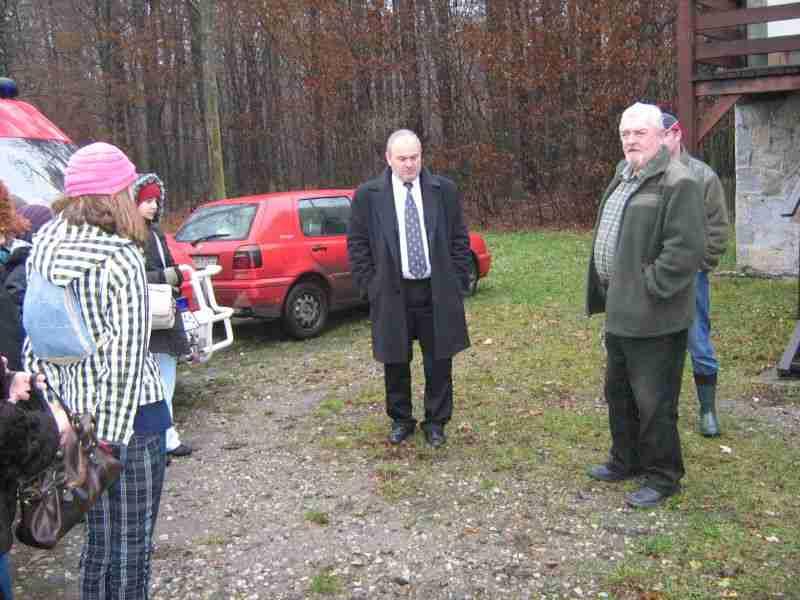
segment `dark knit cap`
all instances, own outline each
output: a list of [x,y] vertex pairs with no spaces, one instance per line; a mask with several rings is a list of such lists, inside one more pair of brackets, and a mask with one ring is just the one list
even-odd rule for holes
[[662,124],[664,129],[668,130],[673,128],[680,129],[679,119],[674,115],[670,113],[666,112],[662,112]]
[[27,205],[18,210],[18,213],[27,219],[31,223],[31,227],[21,238],[31,243],[33,234],[37,232],[42,226],[53,218],[53,213],[49,207],[42,205]]

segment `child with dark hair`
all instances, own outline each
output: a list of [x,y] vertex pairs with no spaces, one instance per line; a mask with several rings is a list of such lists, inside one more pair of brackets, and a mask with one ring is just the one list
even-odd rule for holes
[[40,393],[38,376],[8,370],[6,359],[0,360],[0,600],[12,600],[11,584],[7,554],[13,543],[12,528],[16,510],[17,481],[21,477],[31,477],[48,466],[52,462],[59,447],[59,432],[68,428],[68,418],[60,406],[47,403]]
[[[172,285],[174,290],[178,290],[183,280],[182,272],[176,265],[168,246],[165,237],[158,224],[166,196],[165,187],[161,179],[153,173],[140,175],[133,185],[133,191],[139,212],[148,226],[149,234],[145,248],[145,260],[148,283]],[[173,398],[176,379],[177,357],[190,353],[182,319],[177,318],[173,329],[152,331],[150,341],[150,350],[158,360],[167,403],[172,417],[173,413]],[[172,420],[174,425],[166,431],[166,452],[171,457],[184,457],[192,454],[192,446],[182,442]]]

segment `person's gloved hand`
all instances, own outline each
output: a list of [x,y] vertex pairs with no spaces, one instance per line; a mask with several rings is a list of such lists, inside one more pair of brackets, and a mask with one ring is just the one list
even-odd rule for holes
[[181,285],[183,278],[181,271],[176,267],[167,267],[164,271],[165,282],[173,287],[177,287]]

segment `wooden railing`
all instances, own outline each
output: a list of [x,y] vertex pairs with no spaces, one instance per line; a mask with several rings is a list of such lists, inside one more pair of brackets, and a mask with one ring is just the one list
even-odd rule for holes
[[[701,140],[743,94],[749,94],[800,89],[800,66],[764,67],[755,69],[746,65],[746,57],[756,55],[800,51],[800,34],[756,39],[747,37],[747,26],[789,19],[800,18],[800,2],[757,8],[744,8],[735,0],[678,0],[677,38],[679,95],[678,110],[684,134],[683,139],[690,152],[695,151]],[[697,100],[707,96],[717,96],[713,105],[699,114]],[[713,72],[698,73],[700,64],[712,65],[704,68]]]

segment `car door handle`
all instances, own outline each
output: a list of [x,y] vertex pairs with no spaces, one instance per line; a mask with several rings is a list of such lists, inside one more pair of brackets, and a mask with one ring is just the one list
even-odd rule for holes
[[317,246],[312,246],[311,250],[314,252],[325,251],[327,250],[327,246],[321,245],[315,245]]

